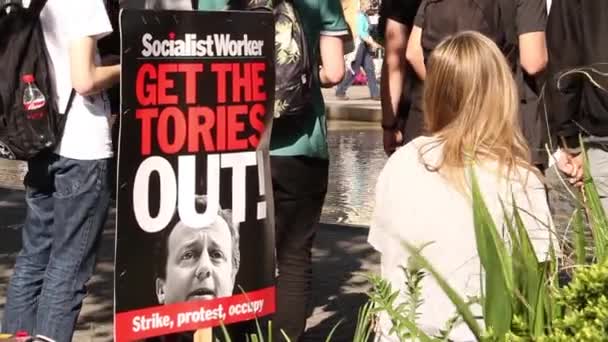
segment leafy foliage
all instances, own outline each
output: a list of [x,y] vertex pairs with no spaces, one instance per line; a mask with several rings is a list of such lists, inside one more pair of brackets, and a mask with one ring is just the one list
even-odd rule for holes
[[[472,173],[472,189],[474,225],[478,255],[484,270],[484,285],[479,302],[483,307],[485,329],[481,330],[468,308],[472,301],[465,302],[423,256],[418,249],[404,241],[405,247],[417,264],[417,268],[403,268],[407,279],[404,289],[405,303],[398,303],[399,292],[392,289],[389,282],[376,276],[369,276],[373,289],[369,296],[377,312],[385,312],[391,318],[394,332],[403,339],[412,336],[424,341],[448,341],[449,332],[457,323],[464,321],[479,341],[533,342],[608,341],[608,220],[602,206],[596,186],[590,177],[586,176],[581,193],[577,200],[578,206],[573,214],[574,252],[573,282],[564,288],[558,286],[558,262],[552,241],[547,261],[539,262],[516,203],[509,208],[503,205],[509,245],[502,239],[484,202],[474,173]],[[420,281],[426,274],[431,275],[456,307],[459,312],[449,319],[441,335],[432,338],[423,334],[416,325],[416,312],[422,304]],[[583,233],[588,226],[594,239],[589,246]],[[585,175],[590,174],[585,154]],[[590,250],[594,258],[589,257]]]
[[608,262],[587,267],[581,267],[577,270],[573,281],[557,295],[556,299],[564,308],[564,316],[555,320],[553,333],[541,341],[548,342],[555,342],[578,341],[585,342],[608,341]]

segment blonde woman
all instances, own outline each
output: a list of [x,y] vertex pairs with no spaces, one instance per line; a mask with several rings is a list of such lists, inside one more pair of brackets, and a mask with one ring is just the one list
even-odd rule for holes
[[[463,32],[444,40],[430,56],[423,100],[427,135],[417,138],[395,152],[387,163],[380,176],[376,190],[376,205],[368,240],[381,254],[381,275],[390,281],[394,289],[405,289],[405,277],[400,267],[407,266],[408,254],[400,243],[405,240],[417,246],[428,245],[421,251],[462,296],[475,296],[480,294],[480,265],[476,249],[468,173],[471,169],[475,171],[486,203],[499,229],[503,228],[504,218],[501,201],[509,208],[513,197],[519,207],[539,258],[545,260],[549,247],[551,221],[543,185],[529,161],[529,152],[518,124],[518,92],[508,65],[501,52],[492,41],[480,34],[472,32]],[[422,329],[432,335],[438,334],[456,309],[429,275],[423,281],[421,314],[417,322]],[[451,341],[475,341],[474,336],[464,324],[458,324],[449,336]],[[379,341],[399,341],[389,334],[391,326],[389,318],[381,315]],[[481,319],[481,307],[472,307],[474,313]]]

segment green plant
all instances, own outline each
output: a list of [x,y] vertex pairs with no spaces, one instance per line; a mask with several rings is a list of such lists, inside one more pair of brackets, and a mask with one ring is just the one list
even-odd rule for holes
[[365,342],[369,341],[372,333],[374,320],[373,317],[373,305],[371,302],[367,302],[360,310],[359,309],[357,322],[356,329],[354,333],[353,342]]
[[554,329],[551,335],[541,341],[546,342],[565,342],[570,341],[587,342],[608,341],[608,263],[604,263],[576,269],[574,280],[556,296],[556,300],[564,309],[564,315],[553,322]]
[[[545,261],[539,262],[516,203],[509,207],[503,204],[503,209],[509,245],[503,240],[486,206],[474,173],[471,172],[474,225],[477,249],[484,272],[484,279],[479,301],[483,309],[484,329],[475,321],[469,309],[470,302],[465,301],[434,268],[416,247],[404,242],[405,247],[411,255],[412,261],[420,267],[415,269],[405,268],[406,278],[410,279],[421,272],[431,275],[457,308],[457,314],[446,323],[446,328],[439,337],[428,337],[416,325],[416,314],[411,315],[412,308],[416,309],[420,306],[419,283],[407,281],[405,287],[406,303],[397,303],[399,291],[394,291],[388,282],[376,276],[369,276],[373,289],[370,298],[376,311],[383,311],[392,319],[393,329],[401,337],[415,336],[422,341],[446,341],[450,328],[460,321],[464,321],[479,341],[507,341],[511,342],[528,341],[553,342],[578,341],[608,341],[608,220],[601,204],[597,189],[591,178],[586,176],[581,192],[577,197],[578,205],[573,215],[573,257],[568,262],[573,265],[573,282],[564,289],[558,286],[558,264],[564,260],[558,260],[553,244]],[[585,238],[584,232],[588,226],[593,238],[590,244]],[[587,157],[584,151],[585,175],[590,175]]]
[[[422,296],[422,282],[428,273],[424,271],[425,263],[415,256],[408,259],[407,266],[400,269],[404,274],[405,278],[404,282],[405,290],[402,297],[399,290],[394,291],[390,283],[386,280],[376,275],[371,274],[365,275],[372,285],[372,290],[369,294],[371,307],[371,312],[375,314],[386,313],[393,326],[389,334],[393,334],[402,340],[411,339],[417,339],[423,341],[447,341],[447,337],[458,321],[460,321],[459,313],[449,320],[439,336],[430,336],[426,334],[420,329],[416,325],[419,314],[418,310],[423,303]],[[419,247],[412,247],[418,254],[431,243],[427,243]]]

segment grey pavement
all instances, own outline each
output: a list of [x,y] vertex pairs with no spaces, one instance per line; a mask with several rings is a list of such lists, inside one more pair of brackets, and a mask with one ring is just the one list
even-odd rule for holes
[[[324,341],[325,337],[340,320],[344,320],[336,332],[333,341],[351,341],[356,321],[357,310],[365,303],[368,285],[360,273],[376,271],[380,258],[366,242],[367,228],[321,224],[313,250],[313,297],[314,309],[307,325],[307,331],[304,341]],[[114,246],[114,211],[112,210],[103,234],[96,271],[89,284],[89,294],[86,298],[78,323],[74,341],[112,341],[113,312]],[[15,257],[20,248],[21,240],[21,229],[25,211],[24,204],[24,191],[0,189],[0,318],[3,313],[6,296],[7,283],[12,272]]]
[[379,101],[370,100],[370,95],[367,86],[362,86],[358,85],[349,87],[347,94],[348,100],[343,100],[335,98],[335,88],[323,89],[323,94],[325,101],[327,115],[329,120],[344,120],[370,122],[379,122],[381,119],[381,109]]

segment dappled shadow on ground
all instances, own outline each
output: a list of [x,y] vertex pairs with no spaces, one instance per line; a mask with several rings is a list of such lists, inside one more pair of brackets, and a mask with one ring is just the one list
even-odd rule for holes
[[308,321],[307,330],[303,340],[307,342],[324,341],[331,330],[338,322],[342,321],[332,338],[332,342],[352,341],[357,319],[358,309],[366,303],[369,285],[361,273],[378,272],[379,257],[370,245],[366,243],[368,230],[364,228],[350,227],[339,225],[322,225],[315,242],[313,252],[313,302],[314,310]]

